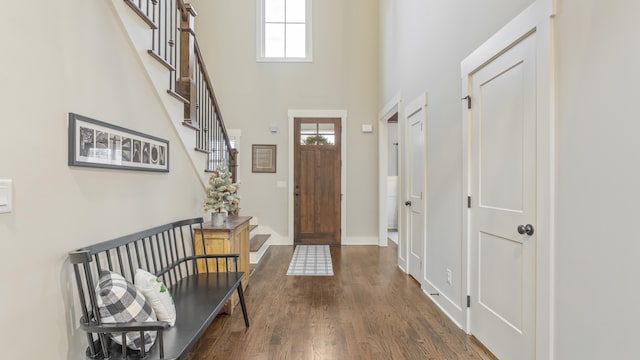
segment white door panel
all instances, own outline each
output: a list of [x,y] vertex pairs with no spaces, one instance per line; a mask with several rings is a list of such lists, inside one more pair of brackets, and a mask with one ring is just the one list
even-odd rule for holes
[[491,234],[480,233],[478,246],[479,272],[480,277],[478,293],[478,303],[485,309],[493,313],[493,315],[501,318],[501,320],[518,331],[522,329],[522,314],[521,310],[522,298],[522,277],[523,273],[522,264],[522,244],[505,238],[501,238]]
[[513,211],[522,211],[523,174],[522,149],[518,144],[523,143],[523,95],[522,89],[524,65],[520,63],[510,69],[480,85],[481,115],[479,146],[481,162],[480,173],[480,192],[479,196],[480,206]]
[[472,207],[470,218],[471,254],[471,332],[500,359],[533,359],[535,355],[535,254],[536,234],[528,235],[518,233],[518,225],[530,224],[535,227],[536,215],[536,40],[535,33],[530,35],[470,75],[471,95],[474,102],[471,112],[471,166],[470,181],[472,198],[477,199],[476,206]]
[[426,222],[425,215],[425,170],[426,166],[425,161],[425,130],[426,102],[422,96],[407,107],[406,125],[408,144],[408,161],[409,199],[410,203],[409,208],[409,255],[408,259],[409,265],[409,274],[422,284],[424,266],[423,261],[425,254],[425,226]]

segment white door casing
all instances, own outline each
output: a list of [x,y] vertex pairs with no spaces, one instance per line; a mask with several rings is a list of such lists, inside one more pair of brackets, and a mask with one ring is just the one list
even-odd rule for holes
[[[388,191],[388,161],[389,155],[387,146],[388,142],[388,120],[396,113],[399,119],[402,119],[401,114],[402,109],[400,95],[398,94],[378,113],[378,150],[378,187],[378,226],[379,246],[386,247],[388,244],[386,223],[389,211],[386,199]],[[406,271],[406,252],[401,251],[405,249],[404,242],[400,241],[401,235],[402,212],[398,211],[398,216],[399,245],[398,254],[398,265],[404,271]],[[402,164],[402,159],[399,155],[398,162],[398,174],[401,174]],[[401,192],[401,183],[398,182],[399,195]],[[400,200],[394,206],[399,209]],[[399,142],[401,142],[399,131]],[[400,125],[397,130],[400,131]]]
[[406,154],[408,167],[407,172],[408,188],[407,210],[409,223],[407,228],[409,233],[408,250],[409,250],[408,263],[409,274],[413,276],[421,285],[424,280],[424,265],[426,238],[426,203],[425,199],[426,193],[426,158],[425,154],[426,112],[427,101],[426,94],[424,94],[410,103],[405,110],[406,118],[406,128],[407,150]]

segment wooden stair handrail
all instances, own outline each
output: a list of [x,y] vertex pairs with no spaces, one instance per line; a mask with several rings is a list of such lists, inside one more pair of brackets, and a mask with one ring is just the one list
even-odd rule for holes
[[[170,70],[170,87],[166,92],[184,103],[184,113],[183,124],[197,130],[197,145],[196,151],[204,151],[208,153],[210,162],[207,166],[207,170],[213,170],[211,162],[228,162],[226,165],[232,173],[234,182],[237,182],[237,150],[232,148],[228,133],[221,112],[194,30],[196,12],[192,5],[187,3],[183,0],[167,0],[163,3],[156,0],[124,0],[124,2],[148,24],[153,31],[152,48],[148,53]],[[198,99],[203,99],[202,95],[207,95],[203,104],[198,104]],[[198,94],[198,90],[202,90],[203,85],[207,94]],[[205,106],[204,112],[197,106]],[[211,143],[216,143],[215,148],[211,148]],[[213,115],[214,119],[209,116]]]
[[228,149],[232,149],[231,148],[229,137],[223,119],[217,99],[214,92],[210,78],[199,47],[197,39],[195,39],[195,45],[194,49],[196,57],[203,74],[205,83],[210,94],[212,99],[213,103],[214,110],[217,115],[218,124],[223,132],[225,141]]
[[[195,83],[196,73],[196,64],[209,96],[210,104],[209,106],[215,115],[216,127],[221,131],[228,156],[228,167],[232,174],[233,182],[237,181],[237,149],[232,149],[229,137],[219,104],[195,33],[194,27],[196,12],[192,5],[184,2],[184,0],[176,0],[177,6],[181,13],[181,42],[179,51],[181,55],[180,76],[176,81],[176,87],[180,95],[190,100],[190,103],[184,105],[184,121],[186,126],[192,126],[194,122],[193,119],[197,116],[198,96],[197,91],[199,86]],[[198,122],[197,126],[204,132],[206,125]],[[213,149],[209,149],[208,142],[204,147],[210,154]],[[208,165],[207,170],[213,170]],[[199,122],[203,122],[202,118]]]

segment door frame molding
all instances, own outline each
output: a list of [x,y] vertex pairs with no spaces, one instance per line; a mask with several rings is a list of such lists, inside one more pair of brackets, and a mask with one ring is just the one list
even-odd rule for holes
[[[537,151],[536,156],[537,172],[537,227],[536,259],[535,340],[536,359],[554,359],[554,277],[555,209],[555,128],[554,84],[553,19],[555,15],[555,0],[537,0],[480,46],[461,62],[462,98],[469,94],[469,76],[521,40],[535,32],[537,43],[536,67],[537,97]],[[463,233],[466,237],[466,245],[463,249],[463,262],[467,294],[471,294],[471,258],[470,209],[466,207],[467,198],[470,194],[471,159],[470,148],[471,113],[463,102],[462,107],[462,131],[463,163],[462,205]],[[473,309],[467,308],[465,313],[466,331],[471,334],[470,321]]]
[[294,135],[294,118],[340,118],[341,130],[341,185],[340,183],[342,197],[341,202],[341,222],[340,243],[344,245],[347,238],[346,237],[347,224],[346,219],[347,185],[347,159],[346,155],[347,141],[346,131],[347,119],[347,110],[326,110],[304,109],[288,109],[288,171],[288,228],[288,243],[294,245],[294,218],[295,214],[294,207],[294,191],[293,187],[294,181],[294,153],[295,149],[293,141]]
[[[424,199],[422,203],[423,225],[423,229],[422,240],[423,244],[421,258],[423,265],[420,274],[420,278],[415,280],[420,283],[421,289],[424,289],[424,285],[426,281],[426,259],[428,234],[427,229],[427,205],[428,201],[427,190],[427,185],[428,181],[427,174],[428,134],[428,92],[422,92],[404,107],[403,112],[403,118],[398,121],[404,123],[398,133],[402,132],[403,145],[402,148],[402,162],[406,165],[403,169],[403,179],[399,179],[398,183],[402,183],[403,192],[399,192],[399,204],[411,197],[411,180],[408,171],[412,159],[408,159],[408,154],[412,151],[408,133],[410,129],[408,125],[408,119],[416,113],[422,111],[423,129],[423,160],[424,162],[422,191]],[[402,227],[405,233],[406,265],[406,273],[411,274],[410,264],[411,240],[408,236],[410,232],[410,227],[411,211],[407,206],[403,206],[398,210],[404,214],[402,224],[399,219],[399,232]]]
[[[388,246],[387,227],[387,218],[389,212],[387,208],[387,191],[388,183],[387,179],[388,165],[388,120],[397,112],[399,120],[401,117],[401,98],[399,92],[379,111],[378,116],[379,121],[378,142],[378,147],[379,151],[378,156],[378,210],[378,246],[383,247]],[[398,175],[400,175],[401,164],[398,158]],[[398,211],[398,224],[401,223],[400,211]],[[398,197],[398,209],[400,209],[400,197]],[[398,225],[399,238],[400,236],[400,226]],[[400,185],[397,193],[401,192]],[[398,257],[402,256],[399,252]],[[406,265],[406,259],[403,260]]]

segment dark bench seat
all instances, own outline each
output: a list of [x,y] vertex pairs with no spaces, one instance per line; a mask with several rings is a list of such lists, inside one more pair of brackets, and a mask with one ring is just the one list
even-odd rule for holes
[[[74,251],[69,256],[74,267],[83,315],[80,321],[82,329],[86,331],[89,343],[87,359],[122,359],[124,351],[129,359],[180,359],[187,355],[194,344],[198,340],[233,293],[237,291],[247,328],[249,324],[241,283],[245,273],[237,271],[238,255],[194,254],[194,231],[202,231],[202,217],[169,224]],[[138,267],[147,269],[163,279],[174,300],[176,311],[176,324],[170,328],[166,322],[102,324],[91,315],[96,313],[94,281],[101,270],[107,269],[119,273],[130,280]],[[126,331],[160,330],[155,344],[146,354],[124,348],[110,339],[105,333],[121,333]],[[207,260],[209,273],[198,273],[196,262],[204,259],[218,259]]]

